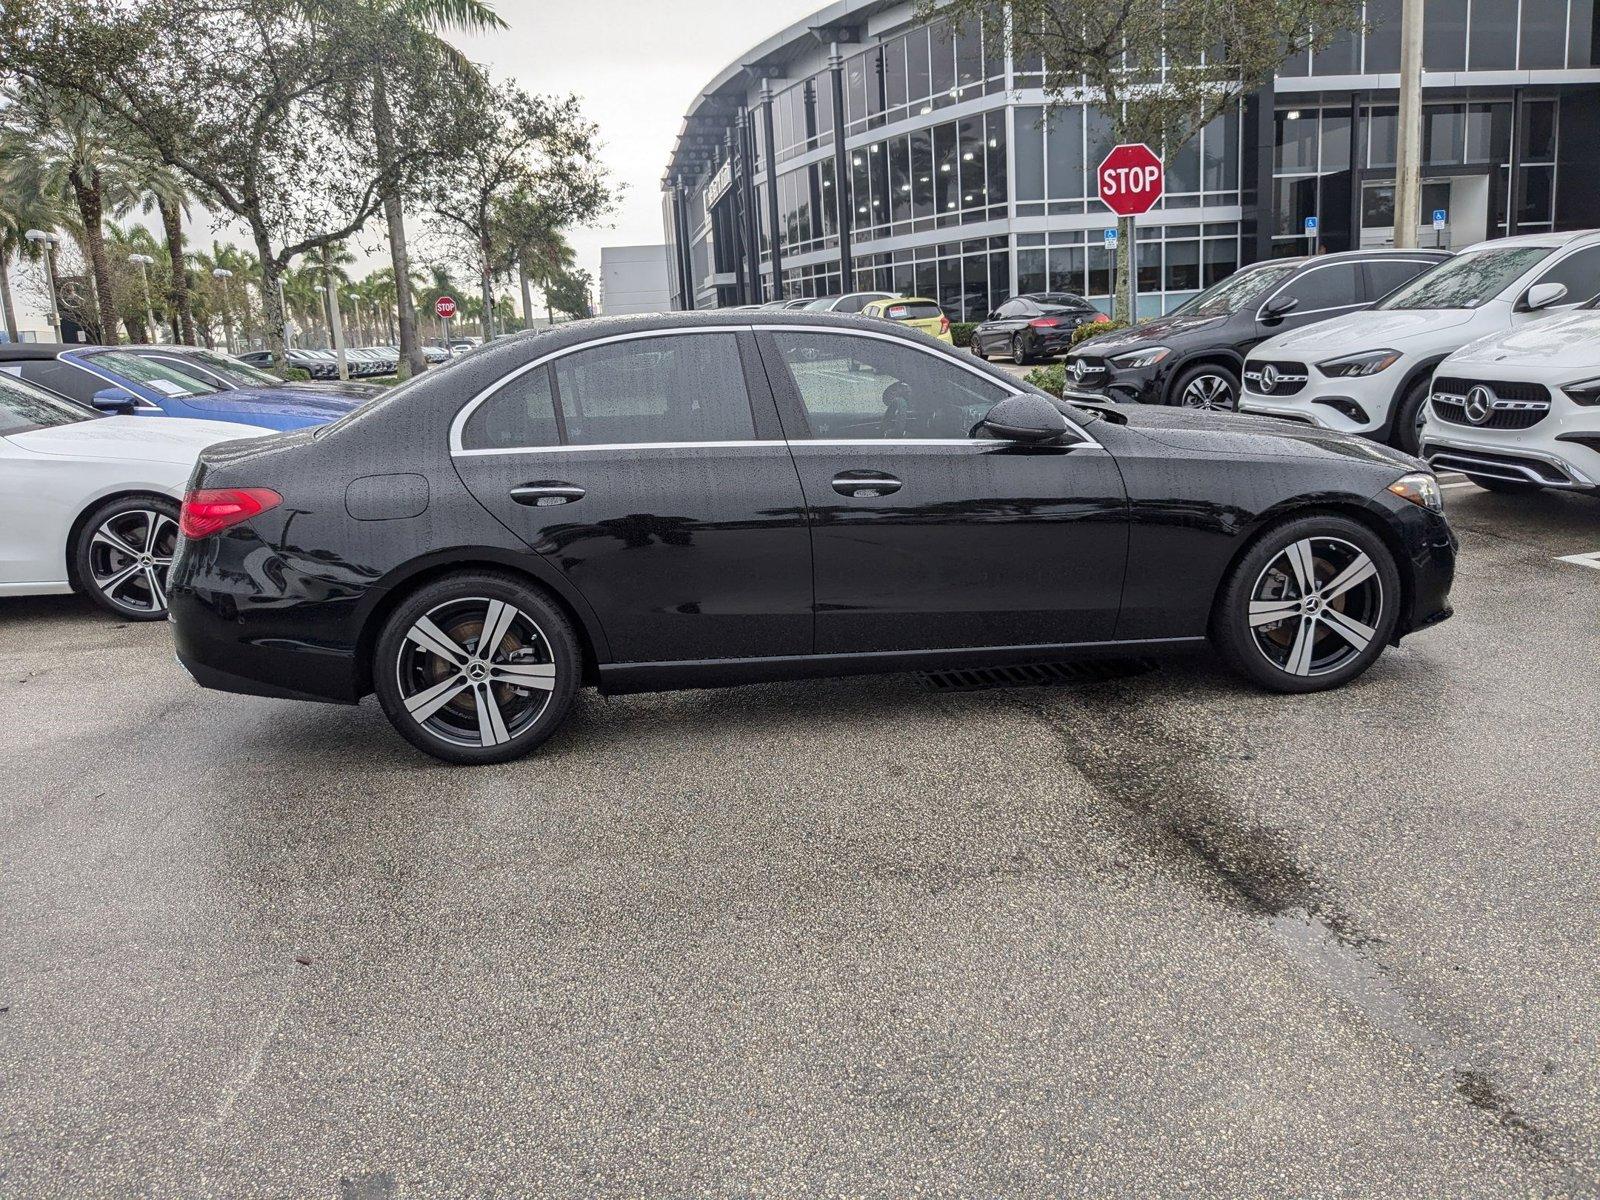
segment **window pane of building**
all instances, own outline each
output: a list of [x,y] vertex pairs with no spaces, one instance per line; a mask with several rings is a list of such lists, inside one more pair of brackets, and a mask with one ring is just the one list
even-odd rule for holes
[[1525,71],[1548,70],[1565,66],[1567,51],[1567,0],[1522,0],[1522,42],[1517,65]]
[[1005,110],[994,110],[985,115],[988,203],[992,205],[1003,204],[1007,201],[1007,177],[1006,160],[1008,143]]
[[1020,293],[1041,292],[1047,290],[1046,251],[1042,249],[1030,249],[1017,251],[1017,286]]
[[1048,168],[1048,196],[1053,199],[1070,199],[1084,196],[1085,171],[1083,163],[1083,110],[1077,106],[1061,109],[1052,115],[1046,137],[1046,153]]
[[1169,241],[1166,246],[1166,290],[1174,292],[1198,291],[1201,286],[1200,256],[1201,243],[1197,240]]
[[887,107],[891,110],[898,109],[907,103],[907,81],[904,39],[894,39],[883,47],[883,66]]
[[951,122],[934,127],[934,154],[936,169],[934,176],[936,209],[938,213],[953,212],[957,208],[959,195],[958,156],[955,125]]
[[[1465,70],[1466,55],[1467,0],[1427,0],[1424,28],[1424,65],[1426,70],[1445,71]],[[1395,35],[1398,42],[1398,25]]]
[[889,159],[889,176],[891,192],[892,218],[896,222],[909,220],[911,216],[912,190],[909,157],[909,140],[905,137],[895,137],[888,143]]
[[1364,71],[1368,73],[1398,73],[1400,63],[1401,0],[1367,0],[1367,18],[1371,27],[1365,39]]
[[913,217],[924,218],[934,213],[933,184],[933,155],[931,130],[924,129],[913,132],[910,136],[910,166],[912,187]]
[[914,111],[925,111],[931,88],[929,70],[929,30],[925,27],[921,27],[906,35],[907,92]]
[[954,48],[948,25],[941,20],[930,26],[930,41],[932,90],[935,100],[946,104],[950,101],[955,79]]
[[1552,162],[1555,157],[1555,137],[1556,107],[1554,101],[1525,101],[1523,106],[1524,120],[1524,141],[1521,157],[1524,162]]
[[1465,113],[1463,105],[1429,105],[1424,110],[1424,160],[1430,165],[1460,165],[1465,159]]
[[984,131],[982,116],[966,118],[959,122],[961,204],[964,209],[984,205],[987,184],[983,135]]
[[1044,199],[1044,165],[1043,148],[1044,134],[1040,127],[1043,111],[1039,106],[1018,107],[1013,115],[1016,139],[1014,150],[1015,160],[1017,199],[1022,202]]
[[1276,113],[1276,127],[1274,169],[1279,172],[1295,172],[1316,171],[1318,167],[1318,137],[1317,110],[1311,109],[1289,108]]
[[1469,70],[1502,70],[1514,68],[1516,55],[1518,0],[1472,0],[1471,10]]

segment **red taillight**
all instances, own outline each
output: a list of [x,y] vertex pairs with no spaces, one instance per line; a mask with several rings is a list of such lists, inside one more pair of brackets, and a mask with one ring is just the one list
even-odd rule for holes
[[1050,317],[1035,318],[1029,322],[1030,327],[1037,328],[1056,328],[1062,323],[1058,318]]
[[941,314],[940,319],[940,335],[949,333],[951,327],[951,323],[947,316]]
[[1106,323],[1110,323],[1111,319],[1106,313],[1096,313],[1092,323],[1097,324]]
[[189,492],[182,502],[179,525],[182,536],[191,539],[200,539],[249,519],[282,503],[282,497],[273,490],[264,488],[242,488],[238,489],[203,489]]

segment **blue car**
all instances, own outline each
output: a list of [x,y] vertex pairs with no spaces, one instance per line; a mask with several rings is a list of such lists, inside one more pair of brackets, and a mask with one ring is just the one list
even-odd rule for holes
[[[370,390],[288,383],[236,363],[238,370],[259,377],[247,385],[226,384],[215,367],[202,371],[203,360],[187,358],[196,353],[191,347],[118,347],[48,344],[0,345],[0,370],[103,412],[142,416],[169,416],[243,423],[282,431],[323,424],[349,413],[369,398]],[[231,360],[213,354],[225,367]]]

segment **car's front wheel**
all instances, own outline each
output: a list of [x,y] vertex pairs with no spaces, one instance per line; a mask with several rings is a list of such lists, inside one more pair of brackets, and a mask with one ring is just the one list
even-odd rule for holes
[[71,549],[77,585],[100,607],[125,620],[147,621],[165,619],[168,608],[166,586],[178,536],[179,505],[165,496],[143,495],[118,498],[98,506],[82,524]]
[[1185,371],[1174,384],[1171,393],[1172,403],[1178,406],[1205,411],[1233,412],[1237,409],[1240,384],[1238,377],[1225,367],[1207,364],[1202,364]]
[[1212,619],[1212,640],[1225,659],[1236,670],[1270,690],[1296,693],[1326,690],[1348,683],[1369,668],[1392,637],[1402,599],[1398,569],[1384,541],[1366,526],[1345,517],[1327,515],[1293,519],[1267,530],[1249,549],[1224,581]]
[[1426,415],[1426,404],[1430,390],[1430,379],[1424,378],[1413,383],[1402,398],[1394,416],[1391,439],[1391,444],[1404,452],[1415,455],[1419,454]]
[[473,572],[450,576],[421,588],[391,613],[376,643],[372,665],[374,690],[387,717],[401,735],[427,754],[455,764],[495,764],[521,757],[546,740],[564,720],[573,703],[583,668],[577,638],[567,617],[542,591],[515,576],[494,572]]

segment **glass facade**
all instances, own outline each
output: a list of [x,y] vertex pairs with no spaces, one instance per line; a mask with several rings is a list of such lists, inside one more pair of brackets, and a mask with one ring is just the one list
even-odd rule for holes
[[[843,102],[836,113],[826,38],[796,25],[783,77],[758,86],[748,70],[717,89],[718,113],[748,113],[748,145],[734,132],[694,155],[694,174],[663,209],[683,303],[701,307],[840,292],[841,218],[847,219],[852,289],[921,293],[939,301],[953,320],[978,320],[1012,293],[1046,289],[1077,292],[1109,308],[1113,264],[1101,236],[1114,222],[1097,198],[1094,169],[1114,143],[1110,115],[1085,102],[1048,108],[1045,88],[1082,81],[1052,79],[1039,61],[1012,60],[983,27],[939,22],[858,34],[869,44],[842,44],[837,62]],[[1137,228],[1137,273],[1143,313],[1169,308],[1255,258],[1386,244],[1393,232],[1400,0],[1368,0],[1368,28],[1286,62],[1272,91],[1244,98],[1178,144],[1157,148],[1167,162],[1166,195]],[[1561,190],[1561,126],[1581,87],[1588,129],[1600,130],[1594,0],[1429,0],[1425,33],[1424,182],[1418,229],[1446,244],[1570,225]],[[1448,212],[1448,231],[1430,234],[1436,209]],[[1317,239],[1304,233],[1314,216]]]

